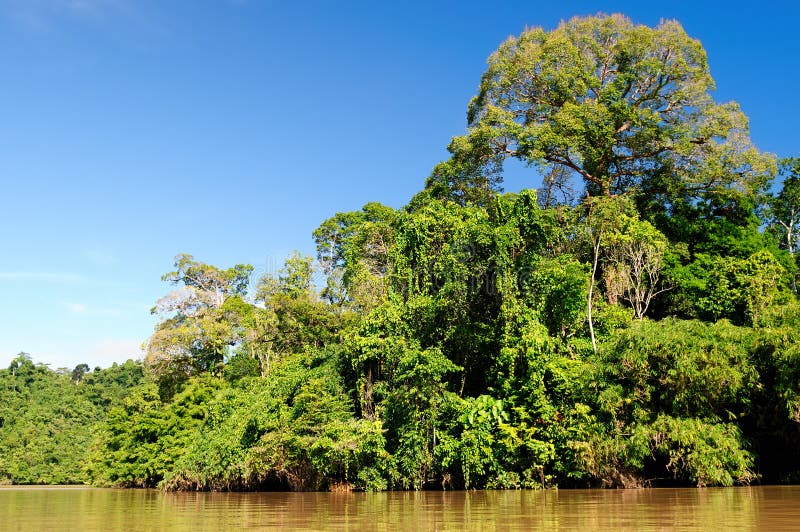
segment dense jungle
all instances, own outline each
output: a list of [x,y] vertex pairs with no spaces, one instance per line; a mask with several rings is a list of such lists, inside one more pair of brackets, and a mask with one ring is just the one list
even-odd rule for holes
[[[800,481],[800,309],[797,296],[800,160],[763,153],[749,139],[748,119],[736,103],[713,100],[714,83],[702,45],[673,20],[654,27],[636,25],[622,15],[571,18],[549,32],[535,27],[505,41],[491,56],[467,112],[467,129],[448,144],[449,157],[432,169],[421,190],[400,209],[374,203],[329,217],[313,234],[317,257],[293,253],[277,271],[255,278],[253,265],[215,266],[181,253],[163,279],[170,287],[152,310],[159,320],[142,360],[101,368],[50,369],[23,353],[0,373],[0,482],[19,484],[88,484],[180,490],[391,490],[578,487],[705,486]],[[502,180],[506,171],[525,172],[533,188],[505,193]]]

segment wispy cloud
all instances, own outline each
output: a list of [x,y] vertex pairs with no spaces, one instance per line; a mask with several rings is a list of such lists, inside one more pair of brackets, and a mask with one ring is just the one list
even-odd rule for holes
[[134,359],[139,358],[143,355],[141,340],[129,339],[116,339],[108,338],[95,341],[90,350],[90,354],[93,360],[99,360],[103,362],[107,365],[113,362],[122,362],[130,358]]
[[0,271],[0,283],[44,283],[58,285],[89,285],[97,287],[114,287],[124,285],[120,281],[105,279],[100,279],[95,277],[68,272],[27,271],[21,270],[19,271]]
[[84,313],[87,309],[86,305],[78,303],[65,303],[64,305],[70,312],[75,313]]
[[0,281],[14,281],[37,282],[60,284],[77,284],[86,283],[90,281],[87,277],[77,274],[65,272],[18,271],[0,271]]
[[72,368],[81,363],[87,363],[93,368],[97,366],[104,367],[110,367],[114,362],[121,363],[129,359],[140,359],[144,356],[141,340],[129,338],[99,338],[82,345],[65,345],[60,342],[56,344],[45,343],[34,346],[26,345],[21,348],[15,345],[0,343],[0,367],[6,367],[17,354],[23,351],[31,354],[35,362],[49,365],[53,369],[60,367]]
[[109,266],[115,262],[115,257],[109,250],[101,248],[90,248],[83,251],[84,257],[97,266]]
[[84,19],[96,19],[105,17],[110,11],[119,10],[122,5],[122,0],[0,0],[0,14],[27,29],[40,30],[47,30],[54,20],[65,17]]
[[21,29],[38,33],[47,33],[51,30],[57,29],[60,24],[67,22],[103,27],[111,23],[121,22],[126,26],[132,26],[140,30],[147,28],[153,29],[141,9],[143,3],[133,0],[0,0],[0,16],[8,20]]
[[91,13],[95,13],[110,9],[117,9],[124,6],[125,4],[124,0],[45,0],[45,3],[55,4],[56,5],[61,6],[65,9],[77,12]]
[[117,306],[104,306],[100,307],[78,302],[60,302],[60,305],[72,314],[84,316],[88,318],[116,318],[121,317],[126,314],[125,310]]

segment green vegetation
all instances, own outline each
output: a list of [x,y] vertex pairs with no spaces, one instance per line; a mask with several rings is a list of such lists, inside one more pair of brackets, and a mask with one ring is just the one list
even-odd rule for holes
[[132,361],[106,369],[97,368],[92,372],[84,363],[73,370],[54,371],[40,364],[34,364],[27,354],[21,353],[11,364],[8,369],[0,370],[0,483],[31,484],[69,484],[90,482],[94,476],[90,473],[90,451],[95,425],[104,420],[109,409],[122,401],[126,395],[143,381],[143,366]]
[[[11,482],[92,482],[105,485],[175,489],[315,489],[529,488],[555,486],[724,485],[800,479],[800,310],[796,292],[800,164],[759,152],[749,141],[747,119],[735,103],[715,103],[704,49],[672,20],[650,29],[616,15],[572,19],[549,33],[535,28],[507,41],[491,56],[478,93],[468,107],[468,134],[451,140],[451,158],[437,165],[422,191],[399,211],[376,203],[327,219],[314,233],[318,260],[293,254],[281,270],[250,284],[251,265],[221,269],[180,254],[166,280],[177,286],[152,309],[162,319],[148,343],[143,367],[130,363],[103,371],[55,373],[20,357],[0,377],[0,473]],[[502,193],[502,165],[511,157],[545,177],[542,189]]]

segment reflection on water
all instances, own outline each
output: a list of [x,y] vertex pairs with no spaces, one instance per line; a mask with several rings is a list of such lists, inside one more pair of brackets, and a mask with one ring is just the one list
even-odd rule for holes
[[369,530],[443,530],[618,529],[703,529],[797,529],[800,525],[800,487],[769,487],[693,489],[589,490],[439,492],[341,493],[188,493],[166,494],[152,490],[126,490],[75,488],[0,488],[0,528],[15,530],[151,530],[155,529],[216,530],[240,529]]

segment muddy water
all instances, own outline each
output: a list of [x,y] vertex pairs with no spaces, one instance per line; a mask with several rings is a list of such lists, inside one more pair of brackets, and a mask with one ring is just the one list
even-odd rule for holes
[[391,493],[192,493],[166,494],[156,491],[77,488],[0,488],[0,530],[225,530],[248,529],[285,530],[554,530],[734,530],[800,530],[800,487],[767,487],[704,489],[578,490]]

